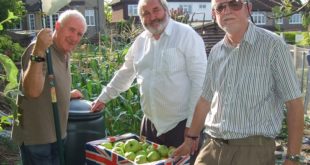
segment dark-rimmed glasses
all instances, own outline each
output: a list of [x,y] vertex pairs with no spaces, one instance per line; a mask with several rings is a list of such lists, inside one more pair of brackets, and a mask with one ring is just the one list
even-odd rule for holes
[[231,1],[222,3],[221,3],[214,6],[215,11],[219,14],[222,13],[223,10],[226,9],[227,5],[231,10],[237,11],[240,10],[243,6],[243,5],[247,3],[248,2],[243,2],[239,0],[238,1],[234,0]]

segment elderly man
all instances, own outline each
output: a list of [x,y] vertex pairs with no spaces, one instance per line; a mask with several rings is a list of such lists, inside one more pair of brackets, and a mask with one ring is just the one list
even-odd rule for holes
[[96,111],[104,108],[106,103],[117,96],[122,92],[127,90],[135,79],[139,85],[141,97],[141,105],[144,115],[141,125],[141,134],[147,137],[147,139],[157,143],[176,147],[183,143],[188,128],[191,124],[194,107],[200,95],[206,69],[206,56],[204,43],[201,37],[189,26],[175,21],[170,18],[168,6],[166,0],[140,0],[138,4],[138,10],[141,21],[145,29],[145,31],[139,35],[129,50],[125,58],[125,62],[121,68],[100,95],[93,103],[92,110]]
[[218,24],[226,33],[225,37],[212,48],[208,60],[207,71],[202,94],[196,107],[191,127],[187,133],[193,138],[187,138],[183,144],[173,153],[177,156],[188,154],[195,149],[195,139],[204,126],[208,139],[197,157],[195,164],[200,165],[225,165],[229,164],[238,165],[275,165],[275,137],[279,134],[282,124],[283,116],[283,107],[286,106],[287,112],[288,134],[288,147],[286,159],[284,164],[289,165],[298,164],[300,156],[301,142],[303,131],[303,111],[302,96],[292,60],[289,50],[285,42],[278,36],[267,30],[257,27],[248,20],[252,6],[250,2],[242,0],[212,0],[212,14]]
[[20,123],[14,123],[12,137],[14,141],[20,145],[22,159],[23,165],[55,165],[59,164],[59,155],[56,140],[50,90],[45,54],[46,50],[50,48],[52,63],[56,84],[55,88],[57,96],[60,123],[62,139],[66,138],[66,132],[69,106],[70,102],[70,98],[83,96],[80,92],[76,90],[71,91],[71,78],[69,60],[70,54],[80,41],[87,29],[85,18],[81,13],[75,10],[67,10],[60,15],[55,27],[54,33],[49,29],[42,29],[38,34],[36,40],[29,45],[22,57],[22,78],[20,84],[20,89],[23,95],[18,96],[18,101],[20,117]]

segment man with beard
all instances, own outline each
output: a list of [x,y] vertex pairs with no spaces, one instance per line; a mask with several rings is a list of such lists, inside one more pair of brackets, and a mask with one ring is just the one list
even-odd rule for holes
[[[288,141],[288,146],[285,165],[299,164],[300,157],[301,141],[303,134],[303,106],[302,95],[299,87],[299,83],[292,60],[290,52],[285,42],[277,35],[269,31],[255,26],[248,18],[252,8],[252,3],[242,0],[211,0],[212,14],[218,24],[226,33],[225,37],[212,48],[208,60],[207,71],[202,94],[197,104],[194,115],[192,124],[187,134],[194,137],[199,135],[200,131],[204,126],[208,138],[202,149],[197,157],[195,164],[200,165],[225,165],[229,164],[238,165],[275,165],[275,137],[279,134],[282,125],[284,105],[287,111]],[[186,139],[184,143],[175,151],[174,155],[178,156],[187,154],[194,150],[192,139]]]
[[92,110],[97,111],[103,108],[108,101],[116,97],[122,92],[130,88],[132,82],[136,79],[140,89],[141,98],[140,102],[144,115],[141,125],[141,135],[147,136],[147,139],[160,144],[177,147],[183,142],[187,132],[187,128],[191,125],[193,111],[200,95],[206,69],[206,59],[205,46],[201,37],[189,26],[175,21],[170,18],[168,7],[166,0],[140,0],[138,4],[138,10],[141,21],[145,29],[136,39],[130,48],[125,58],[125,62],[121,68],[106,87],[102,91],[99,97],[93,103]]

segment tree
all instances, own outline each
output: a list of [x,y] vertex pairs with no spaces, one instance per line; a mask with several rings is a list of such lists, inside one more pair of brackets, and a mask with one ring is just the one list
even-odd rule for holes
[[[302,14],[303,26],[308,27],[310,24],[310,0],[303,0],[305,1],[297,0],[280,0],[282,1],[276,0],[271,0],[275,3],[279,5],[273,8],[274,17],[273,17],[274,19],[286,17],[289,17],[297,13],[301,13]],[[260,1],[262,0],[258,0]]]
[[[1,7],[0,8],[0,20],[5,20],[9,17],[8,12],[8,10],[14,13],[16,16],[21,17],[26,13],[24,3],[23,4],[22,0],[0,0]],[[8,21],[10,22],[6,22],[5,26],[6,25],[12,21]]]

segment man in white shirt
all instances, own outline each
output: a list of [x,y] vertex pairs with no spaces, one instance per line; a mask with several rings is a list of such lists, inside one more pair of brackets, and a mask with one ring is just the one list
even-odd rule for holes
[[145,29],[137,38],[129,50],[125,58],[125,62],[120,69],[100,95],[92,104],[92,111],[97,111],[105,107],[105,104],[116,97],[121,93],[129,89],[132,83],[136,78],[140,89],[141,98],[140,102],[144,115],[141,127],[141,134],[147,137],[148,140],[169,146],[179,146],[184,140],[187,130],[186,128],[190,127],[195,106],[202,91],[202,86],[206,69],[206,62],[207,62],[204,43],[201,37],[189,26],[175,21],[170,18],[169,12],[166,0],[140,0],[138,4],[138,10],[141,21]]

